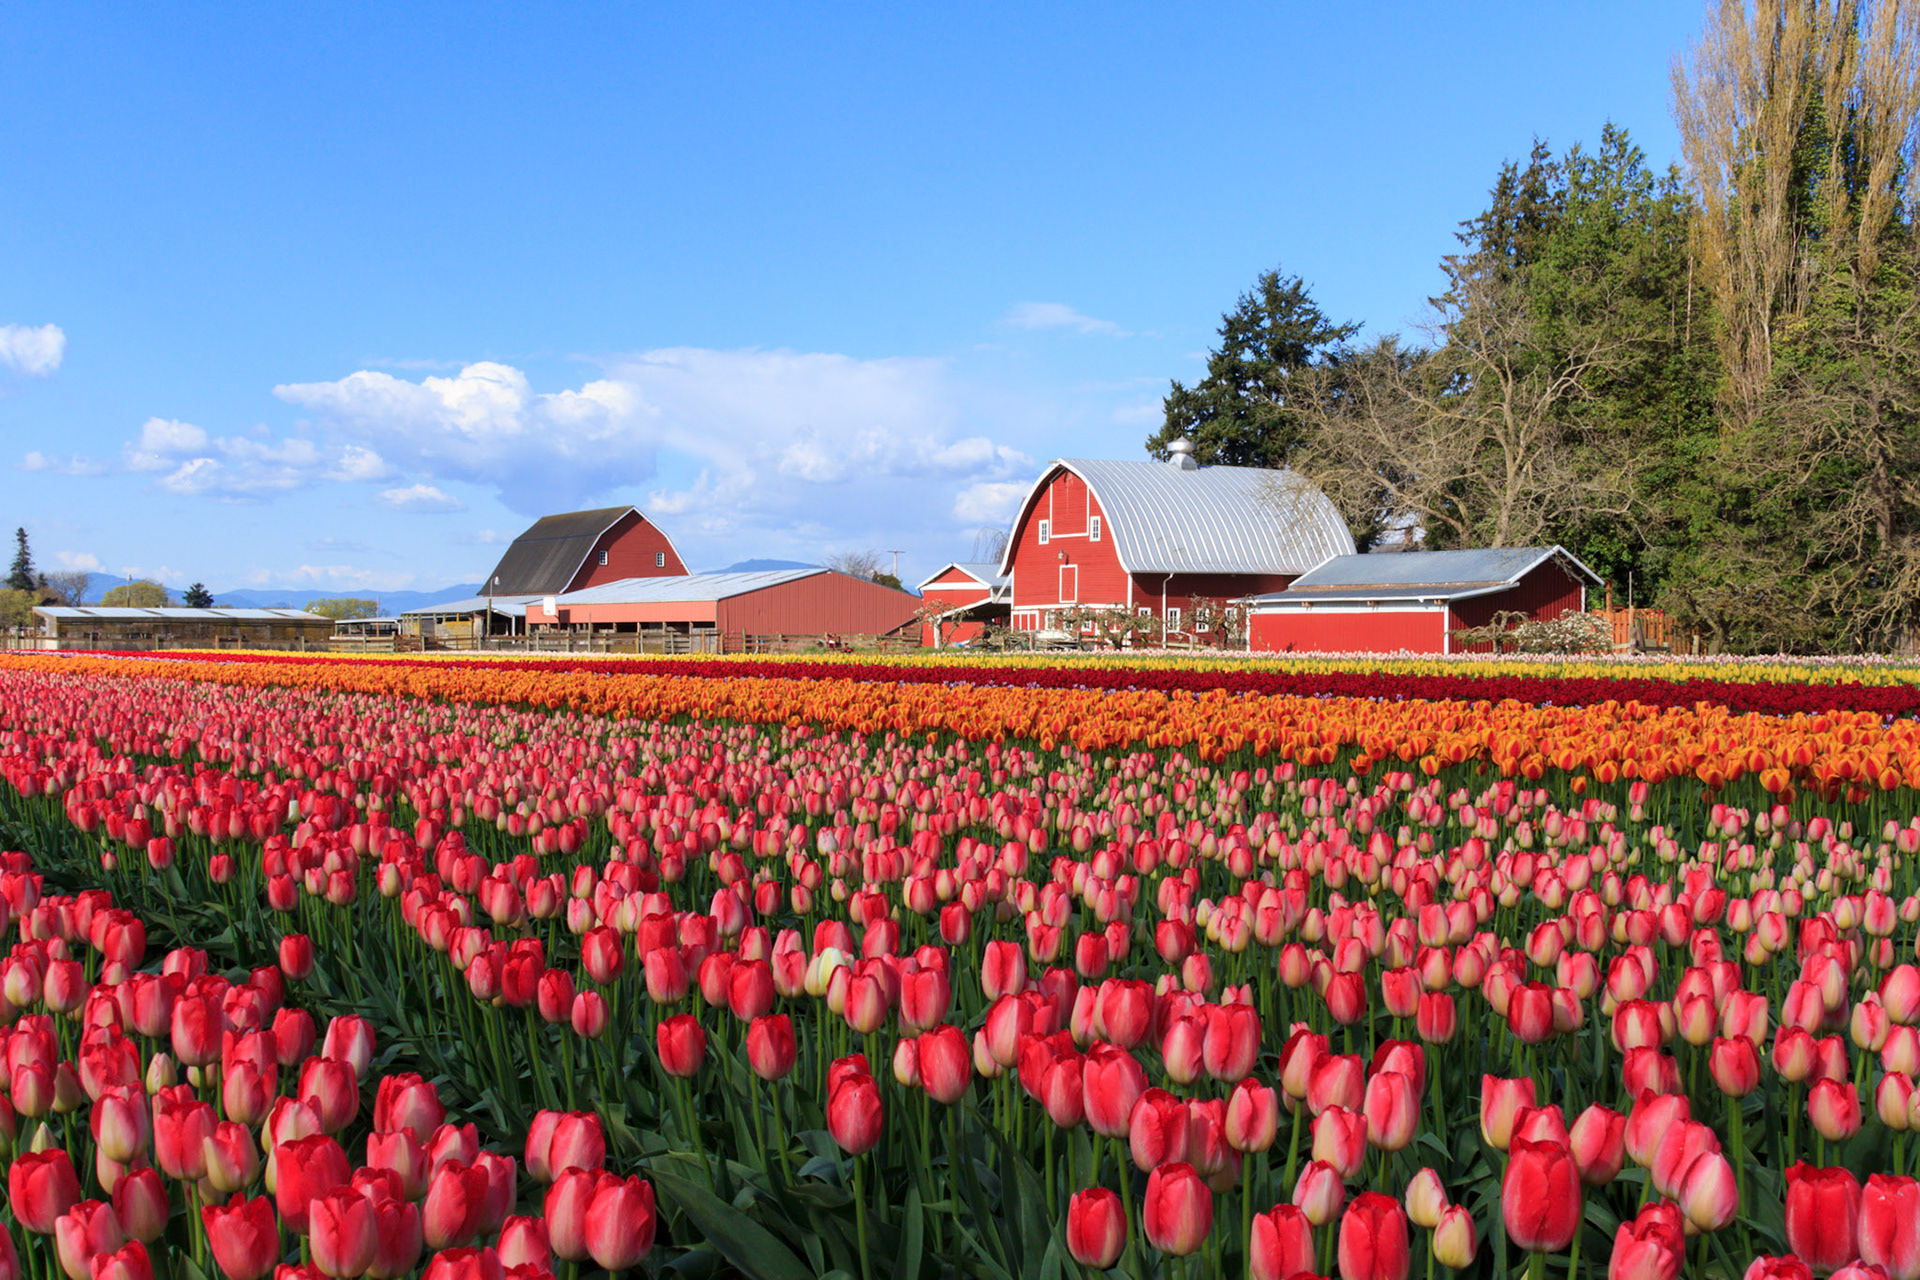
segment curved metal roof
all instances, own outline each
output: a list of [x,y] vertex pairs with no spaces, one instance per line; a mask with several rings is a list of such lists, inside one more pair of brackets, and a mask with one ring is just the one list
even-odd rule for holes
[[[1301,574],[1333,556],[1354,554],[1355,546],[1346,522],[1324,493],[1293,471],[1220,465],[1184,469],[1170,462],[1081,459],[1059,459],[1041,476],[1021,507],[1022,519],[1060,467],[1084,479],[1103,508],[1120,562],[1130,572],[1194,574]],[[1017,539],[1011,539],[999,572],[1009,572]]]
[[1293,582],[1284,592],[1260,597],[1260,604],[1283,607],[1323,602],[1410,600],[1458,600],[1509,589],[1542,563],[1557,559],[1597,586],[1602,580],[1587,566],[1558,544],[1549,547],[1493,548],[1359,554],[1330,558]]

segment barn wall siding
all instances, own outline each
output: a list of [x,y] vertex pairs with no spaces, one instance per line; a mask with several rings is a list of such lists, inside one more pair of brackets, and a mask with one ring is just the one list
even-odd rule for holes
[[1581,582],[1555,560],[1538,566],[1507,591],[1456,602],[1452,607],[1455,629],[1486,626],[1497,612],[1524,611],[1530,620],[1549,621],[1570,612],[1580,611],[1582,604]]
[[[602,535],[566,590],[571,591],[629,578],[687,575],[688,571],[661,530],[636,512],[629,512]],[[665,553],[665,567],[656,566],[657,553]],[[607,552],[608,562],[604,567],[598,563],[601,551]]]
[[1251,644],[1255,650],[1281,652],[1392,652],[1444,653],[1447,612],[1439,609],[1413,610],[1384,609],[1350,612],[1319,609],[1256,612],[1251,623]]
[[721,601],[718,612],[719,629],[726,634],[861,635],[886,634],[911,621],[920,601],[912,595],[840,574],[824,573],[762,589]]

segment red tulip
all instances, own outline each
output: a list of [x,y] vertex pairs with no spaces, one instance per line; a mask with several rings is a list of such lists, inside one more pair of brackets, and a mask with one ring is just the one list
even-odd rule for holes
[[1186,1256],[1198,1251],[1211,1230],[1213,1213],[1212,1193],[1192,1165],[1177,1161],[1152,1170],[1146,1187],[1143,1214],[1144,1231],[1150,1243],[1162,1252],[1172,1256]]
[[1862,1109],[1858,1091],[1850,1080],[1821,1079],[1814,1084],[1808,1096],[1808,1113],[1813,1126],[1820,1135],[1830,1142],[1844,1141],[1858,1132],[1862,1123]]
[[692,1014],[680,1014],[666,1019],[658,1025],[656,1036],[660,1065],[667,1075],[679,1078],[690,1078],[698,1073],[706,1052],[706,1033],[697,1019]]
[[793,1069],[797,1056],[797,1042],[790,1018],[786,1013],[755,1018],[749,1026],[746,1044],[747,1055],[751,1068],[762,1080],[775,1081],[784,1077]]
[[370,1023],[357,1015],[337,1015],[329,1021],[319,1056],[349,1062],[358,1078],[364,1078],[370,1066],[375,1047],[375,1034]]
[[1457,1014],[1452,994],[1442,991],[1425,993],[1420,996],[1416,1016],[1416,1031],[1420,1039],[1428,1043],[1449,1043],[1457,1032]]
[[1339,1171],[1324,1161],[1312,1160],[1303,1167],[1297,1180],[1292,1197],[1293,1204],[1301,1208],[1310,1223],[1317,1227],[1322,1227],[1333,1221],[1345,1203],[1345,1187]]
[[543,1275],[552,1275],[552,1258],[547,1225],[543,1218],[526,1216],[511,1216],[503,1223],[497,1248],[502,1265],[510,1270],[515,1267],[526,1266]]
[[1251,1079],[1242,1079],[1235,1087],[1228,1100],[1225,1125],[1227,1142],[1235,1150],[1243,1153],[1264,1151],[1271,1147],[1277,1135],[1279,1108],[1278,1098],[1272,1089]]
[[1535,1106],[1535,1087],[1532,1078],[1505,1079],[1483,1074],[1481,1097],[1481,1126],[1484,1142],[1498,1150],[1508,1149],[1516,1116],[1521,1108]]
[[1858,1257],[1857,1240],[1863,1190],[1853,1174],[1843,1168],[1815,1168],[1800,1161],[1786,1170],[1785,1230],[1792,1252],[1818,1272],[1829,1272]]
[[1357,1112],[1363,1110],[1365,1094],[1365,1074],[1359,1055],[1322,1054],[1312,1065],[1305,1097],[1309,1110],[1316,1116],[1333,1106]]
[[1597,1103],[1589,1106],[1576,1119],[1569,1132],[1569,1146],[1584,1184],[1590,1186],[1606,1185],[1616,1178],[1624,1164],[1626,1156],[1625,1137],[1627,1117]]
[[486,1209],[490,1180],[486,1169],[476,1164],[448,1161],[435,1167],[429,1182],[426,1197],[421,1207],[423,1236],[426,1247],[437,1251],[464,1245],[480,1232],[482,1218]]
[[22,1229],[34,1234],[47,1235],[53,1232],[55,1222],[80,1200],[79,1183],[70,1158],[64,1148],[54,1147],[42,1152],[28,1152],[14,1157],[8,1172],[9,1202],[14,1219]]
[[1568,1248],[1577,1227],[1582,1206],[1581,1184],[1577,1167],[1569,1150],[1558,1145],[1517,1139],[1512,1143],[1502,1189],[1503,1218],[1508,1235],[1521,1249],[1534,1252],[1557,1252]]
[[372,1133],[368,1134],[366,1163],[369,1167],[394,1172],[401,1185],[403,1198],[411,1201],[425,1195],[431,1170],[431,1162],[425,1145],[411,1128],[389,1133]]
[[1744,1098],[1758,1088],[1760,1077],[1760,1064],[1757,1051],[1752,1041],[1743,1036],[1731,1038],[1719,1037],[1713,1041],[1709,1063],[1712,1076],[1720,1091],[1730,1097]]
[[1343,1180],[1351,1179],[1358,1173],[1364,1163],[1367,1150],[1367,1118],[1363,1113],[1332,1106],[1315,1118],[1312,1127],[1312,1158],[1327,1163],[1338,1171]]
[[608,1176],[602,1179],[585,1213],[584,1236],[588,1253],[596,1263],[612,1273],[632,1268],[649,1252],[653,1244],[657,1224],[654,1193],[650,1183],[636,1176],[624,1179]]
[[214,1258],[229,1280],[258,1280],[272,1270],[280,1254],[280,1236],[272,1202],[264,1196],[249,1200],[236,1193],[225,1205],[209,1204],[201,1208],[202,1219]]
[[1204,1065],[1209,1077],[1224,1082],[1236,1082],[1251,1072],[1260,1051],[1260,1021],[1257,1012],[1248,1004],[1207,1005],[1203,1050]]
[[1005,940],[994,940],[987,943],[983,954],[980,979],[983,992],[991,1003],[1005,995],[1016,994],[1024,989],[1027,973],[1025,956],[1017,943]]
[[1101,1270],[1112,1268],[1126,1245],[1127,1221],[1119,1196],[1109,1188],[1098,1187],[1076,1192],[1069,1201],[1066,1232],[1069,1253],[1079,1264]]
[[1386,1070],[1375,1074],[1367,1083],[1364,1108],[1368,1145],[1390,1153],[1411,1145],[1418,1127],[1421,1105],[1412,1081],[1398,1071]]
[[1920,1183],[1911,1177],[1876,1174],[1870,1175],[1861,1195],[1858,1220],[1858,1253],[1862,1262],[1883,1267],[1891,1280],[1920,1280]]
[[350,1173],[345,1152],[331,1136],[313,1135],[280,1144],[275,1151],[275,1199],[280,1218],[293,1233],[304,1235],[309,1231],[309,1206],[313,1200],[349,1183]]
[[1717,1136],[1708,1125],[1686,1120],[1673,1126],[1664,1135],[1649,1171],[1655,1188],[1662,1195],[1677,1199],[1685,1176],[1695,1160],[1706,1154],[1718,1153],[1720,1149]]
[[1330,1014],[1340,1025],[1347,1026],[1354,1024],[1365,1014],[1367,1002],[1366,986],[1358,972],[1337,972],[1329,975],[1323,998]]
[[87,1277],[95,1255],[112,1253],[124,1244],[127,1238],[113,1205],[99,1201],[81,1201],[55,1220],[53,1233],[60,1264],[70,1277]]
[[324,1275],[332,1277],[359,1277],[373,1265],[378,1243],[376,1216],[373,1203],[354,1189],[340,1188],[314,1199],[309,1207],[311,1253],[314,1261]]
[[920,1084],[932,1099],[945,1105],[952,1105],[964,1097],[971,1084],[973,1064],[965,1033],[956,1026],[941,1024],[917,1039]]
[[1253,1280],[1288,1280],[1302,1272],[1313,1273],[1317,1265],[1312,1225],[1300,1208],[1292,1204],[1280,1204],[1268,1211],[1254,1215],[1249,1246],[1249,1265]]
[[1118,979],[1109,979],[1101,984],[1096,1001],[1096,1020],[1102,1034],[1106,1039],[1123,1048],[1130,1049],[1141,1043],[1147,1035],[1152,1019],[1152,988],[1145,981]]
[[1507,1023],[1514,1036],[1526,1044],[1535,1045],[1543,1043],[1554,1035],[1554,1023],[1552,1001],[1553,988],[1546,984],[1534,982],[1521,985],[1512,992],[1507,1009]]
[[344,1128],[358,1112],[360,1099],[357,1077],[351,1064],[343,1060],[315,1057],[307,1060],[301,1070],[297,1097],[314,1105],[323,1133],[334,1134]]
[[1149,1088],[1141,1094],[1129,1117],[1128,1132],[1129,1150],[1136,1166],[1145,1173],[1163,1164],[1181,1162],[1187,1158],[1189,1114],[1185,1101],[1157,1088]]
[[201,1152],[205,1180],[220,1194],[230,1194],[242,1190],[252,1182],[260,1167],[260,1155],[254,1141],[252,1130],[238,1121],[217,1121],[202,1142]]
[[452,1249],[439,1252],[429,1261],[421,1280],[505,1280],[505,1274],[496,1250],[490,1246]]
[[144,1243],[152,1243],[164,1232],[170,1213],[169,1199],[158,1172],[150,1168],[127,1171],[115,1184],[112,1194],[116,1215],[127,1235]]
[[1725,1156],[1716,1151],[1701,1155],[1688,1167],[1679,1189],[1679,1201],[1690,1223],[1698,1230],[1705,1232],[1716,1231],[1729,1224],[1738,1214],[1740,1206],[1735,1172]]
[[103,1253],[91,1259],[89,1267],[89,1280],[153,1280],[154,1275],[150,1259],[144,1244],[138,1241],[129,1241],[111,1253]]
[[219,1061],[222,1035],[227,1029],[224,1012],[220,1000],[212,995],[184,996],[174,1005],[171,1021],[171,1043],[175,1059],[184,1066],[207,1066]]
[[432,1133],[445,1119],[445,1108],[433,1084],[414,1073],[399,1073],[381,1078],[376,1095],[372,1127],[375,1132],[384,1133],[409,1127],[419,1134]]
[[1684,1094],[1641,1094],[1627,1118],[1623,1136],[1626,1152],[1635,1163],[1645,1168],[1651,1167],[1660,1145],[1669,1129],[1690,1119],[1690,1106]]
[[279,968],[289,980],[302,981],[311,975],[315,961],[314,947],[309,936],[304,934],[289,934],[280,939],[278,951]]
[[1813,1272],[1806,1263],[1797,1257],[1789,1255],[1785,1257],[1770,1257],[1764,1256],[1756,1258],[1744,1274],[1744,1280],[1813,1280]]
[[[863,1070],[845,1072],[830,1089],[827,1110],[829,1132],[837,1144],[850,1155],[862,1155],[877,1145],[882,1132],[884,1118],[880,1094],[872,1078]],[[843,1058],[836,1066],[851,1061]]]
[[548,1227],[550,1247],[555,1256],[565,1261],[580,1262],[588,1257],[585,1233],[586,1213],[601,1182],[614,1176],[601,1171],[573,1170],[558,1175],[544,1197],[543,1211]]
[[1669,1202],[1659,1201],[1643,1207],[1635,1219],[1622,1224],[1617,1231],[1609,1263],[1608,1280],[1676,1280],[1684,1259],[1685,1237],[1682,1218],[1677,1208]]
[[1364,1192],[1349,1205],[1341,1221],[1338,1239],[1338,1263],[1342,1280],[1405,1280],[1409,1270],[1410,1256],[1407,1222],[1400,1204],[1392,1197],[1375,1192]]

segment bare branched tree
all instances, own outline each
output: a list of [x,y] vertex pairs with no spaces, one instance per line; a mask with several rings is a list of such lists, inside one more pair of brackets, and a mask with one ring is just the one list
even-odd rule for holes
[[1776,340],[1783,322],[1802,313],[1810,293],[1808,239],[1853,243],[1869,275],[1888,222],[1912,196],[1913,134],[1920,107],[1920,4],[1913,0],[1719,0],[1689,58],[1677,59],[1672,72],[1674,108],[1689,174],[1701,206],[1696,231],[1699,265],[1718,313],[1729,400],[1742,422],[1758,415],[1771,378]]
[[854,577],[870,580],[880,571],[884,563],[882,555],[878,550],[854,550],[837,552],[826,557],[822,562],[823,567],[841,572]]
[[1003,526],[983,526],[975,532],[971,563],[999,563],[1003,556],[1009,539],[1009,531]]
[[54,604],[71,607],[83,605],[93,575],[84,571],[58,571],[42,575],[45,592]]
[[1594,322],[1562,336],[1555,350],[1543,345],[1526,289],[1496,271],[1462,263],[1430,334],[1438,343],[1429,351],[1409,352],[1393,338],[1384,339],[1334,370],[1307,370],[1294,407],[1312,427],[1294,465],[1302,476],[1326,492],[1351,522],[1367,519],[1382,527],[1418,522],[1433,545],[1527,546],[1567,519],[1624,514],[1630,506],[1631,458],[1608,451],[1604,439],[1582,435],[1578,409],[1597,385],[1623,370],[1632,354],[1631,342],[1615,326]]

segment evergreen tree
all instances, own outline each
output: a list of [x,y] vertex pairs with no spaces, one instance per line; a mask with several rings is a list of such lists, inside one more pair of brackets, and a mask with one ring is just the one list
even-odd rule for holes
[[1169,443],[1183,436],[1192,441],[1199,463],[1265,467],[1281,467],[1302,438],[1303,420],[1287,406],[1289,377],[1305,368],[1338,363],[1344,344],[1361,330],[1358,323],[1334,323],[1319,309],[1303,279],[1270,269],[1221,321],[1219,347],[1209,356],[1206,376],[1190,388],[1175,380],[1163,402],[1164,424],[1145,444],[1150,454],[1165,459]]
[[211,608],[214,604],[214,597],[205,587],[202,583],[196,581],[187,588],[183,597],[183,602],[185,606],[193,608]]
[[39,580],[35,572],[30,551],[27,532],[20,526],[16,531],[16,553],[13,559],[7,581],[8,589],[19,591],[33,591],[39,586]]

